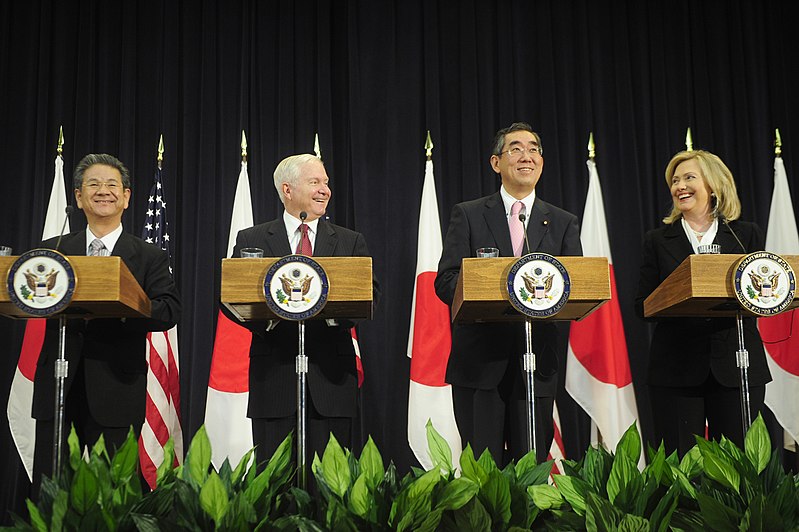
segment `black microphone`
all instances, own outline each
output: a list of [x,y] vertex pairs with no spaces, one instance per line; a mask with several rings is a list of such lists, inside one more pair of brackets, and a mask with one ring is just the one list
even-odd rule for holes
[[522,224],[523,232],[524,239],[527,250],[527,254],[531,253],[530,247],[527,235],[525,223],[526,219],[526,215],[523,213],[519,213],[518,218]]
[[720,214],[716,216],[722,221],[722,223],[726,225],[743,251],[744,254],[748,253],[746,249],[737,235],[729,224],[724,216]]
[[62,239],[69,216],[73,213],[74,209],[71,205],[66,205],[65,212],[66,216],[59,235],[54,251],[58,251],[59,246]]
[[306,211],[301,211],[299,214],[299,216],[302,222],[304,223],[307,217],[308,216]]

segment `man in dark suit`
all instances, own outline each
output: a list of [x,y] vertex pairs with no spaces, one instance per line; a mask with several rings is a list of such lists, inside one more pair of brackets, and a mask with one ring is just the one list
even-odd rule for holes
[[[370,256],[363,234],[329,223],[323,218],[331,195],[329,180],[322,161],[313,155],[302,154],[288,157],[279,163],[274,173],[275,186],[285,208],[282,217],[238,232],[233,256],[238,257],[243,248],[254,247],[263,249],[266,257],[282,257],[296,252],[316,256]],[[350,447],[352,418],[357,414],[357,378],[355,353],[350,330],[352,323],[329,320],[309,320],[305,327],[305,352],[309,361],[307,381],[309,395],[307,419],[307,446],[310,457],[315,452],[322,455],[331,431],[343,446]],[[258,461],[268,460],[287,434],[296,428],[296,381],[295,362],[298,351],[298,328],[296,323],[285,321],[245,322],[253,334],[250,352],[248,417],[252,418],[252,430]],[[310,248],[303,249],[303,230],[307,232]],[[374,281],[374,301],[378,300],[379,288]]]
[[[73,423],[81,444],[92,446],[102,434],[109,452],[125,442],[130,426],[138,434],[144,421],[147,365],[145,355],[147,331],[168,330],[178,322],[181,309],[180,299],[170,272],[167,253],[122,230],[122,215],[129,203],[131,187],[128,169],[115,157],[104,154],[90,154],[83,158],[75,169],[73,180],[76,201],[87,217],[87,228],[64,236],[59,243],[57,237],[43,242],[42,247],[55,249],[67,255],[109,255],[121,257],[151,301],[151,317],[147,319],[73,319],[68,321],[65,353],[69,365],[65,386],[65,436]],[[51,475],[54,431],[54,368],[58,353],[58,324],[50,319],[35,376],[32,415],[37,420],[34,459],[34,483],[38,486],[42,474]]]
[[[452,305],[462,259],[475,256],[475,249],[486,247],[498,248],[500,256],[519,256],[525,253],[524,244],[512,245],[510,223],[521,223],[517,214],[525,214],[526,227],[518,229],[526,232],[531,252],[540,252],[558,256],[582,254],[577,217],[542,200],[535,195],[535,187],[542,173],[544,160],[540,137],[527,123],[515,123],[497,133],[490,161],[493,170],[500,176],[502,184],[500,191],[489,196],[455,205],[452,212],[435,283],[436,293],[443,302]],[[524,326],[519,323],[454,324],[446,380],[452,385],[455,416],[464,444],[470,443],[476,455],[487,448],[499,463],[519,458],[527,452],[525,386],[520,360],[525,350]],[[535,444],[538,459],[545,458],[553,436],[552,411],[557,384],[558,352],[558,330],[552,322],[538,322],[533,325],[533,350],[536,356],[535,386],[537,438]]]

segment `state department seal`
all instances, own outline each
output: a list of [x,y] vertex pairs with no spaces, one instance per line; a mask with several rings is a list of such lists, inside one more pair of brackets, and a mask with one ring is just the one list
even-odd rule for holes
[[299,321],[311,318],[320,312],[324,307],[327,301],[329,289],[329,282],[326,273],[320,264],[310,257],[302,255],[288,255],[276,261],[267,271],[264,281],[264,293],[267,304],[271,311],[281,318],[292,321]]
[[794,273],[790,265],[781,256],[768,252],[762,251],[752,253],[745,256],[739,261],[733,273],[733,286],[736,297],[743,308],[759,316],[770,316],[781,313],[789,307],[793,301],[796,286]]
[[36,317],[48,317],[61,311],[70,304],[76,285],[76,279],[74,269],[68,258],[59,252],[48,249],[34,249],[20,255],[10,267],[7,278],[7,286],[10,300],[22,311]]
[[520,258],[511,266],[507,279],[506,287],[510,303],[519,312],[533,318],[547,318],[558,313],[568,300],[570,293],[570,278],[565,266],[553,256],[542,253],[531,253]]

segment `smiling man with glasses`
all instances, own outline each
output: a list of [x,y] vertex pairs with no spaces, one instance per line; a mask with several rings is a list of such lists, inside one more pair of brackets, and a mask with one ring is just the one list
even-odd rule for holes
[[[453,207],[435,284],[437,295],[448,305],[452,304],[462,260],[474,256],[478,248],[497,248],[500,256],[520,256],[530,252],[540,252],[558,256],[582,254],[577,217],[536,197],[535,188],[542,174],[544,162],[541,138],[527,123],[518,122],[497,132],[490,158],[491,167],[501,177],[500,191],[488,196],[458,204]],[[477,457],[487,447],[499,464],[523,457],[526,451],[526,416],[525,387],[520,359],[525,350],[524,327],[519,323],[454,324],[446,381],[452,385],[455,416],[464,445],[469,442]],[[566,347],[559,344],[557,327],[552,322],[536,322],[533,326],[533,350],[536,355],[535,385],[537,440],[535,444],[538,460],[545,458],[553,436],[552,411],[557,385],[558,356]],[[530,250],[523,242],[524,231],[529,242]]]
[[[145,413],[147,366],[145,351],[147,331],[167,331],[178,322],[181,310],[179,295],[169,270],[169,260],[166,252],[122,230],[122,216],[130,201],[131,183],[128,169],[115,157],[105,154],[89,154],[81,160],[74,171],[73,186],[77,206],[85,212],[87,228],[66,235],[43,242],[40,247],[57,249],[67,255],[111,255],[121,257],[151,301],[150,319],[72,319],[68,321],[66,337],[66,357],[69,364],[65,387],[65,437],[73,423],[81,445],[92,446],[102,434],[109,452],[123,444],[131,425],[136,435],[140,433]],[[34,494],[38,496],[38,487],[43,474],[51,477],[54,430],[54,370],[58,344],[58,321],[49,320],[34,380],[33,417],[37,419],[34,458]]]

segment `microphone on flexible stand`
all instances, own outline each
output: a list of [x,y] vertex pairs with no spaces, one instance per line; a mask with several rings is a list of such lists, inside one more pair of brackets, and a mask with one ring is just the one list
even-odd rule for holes
[[744,254],[748,253],[746,249],[737,235],[729,224],[725,217],[718,213],[717,218],[725,225],[726,225],[743,251]]
[[74,208],[70,205],[67,205],[65,209],[65,215],[66,213],[65,219],[60,232],[54,251],[58,251],[65,229],[67,223],[70,215],[74,212]]
[[301,220],[302,223],[304,223],[307,217],[307,212],[305,211],[301,211],[299,214],[299,216]]
[[531,253],[530,247],[527,235],[526,227],[525,223],[526,219],[526,215],[523,213],[519,213],[518,218],[522,224],[523,230],[523,234],[525,243],[527,250],[527,254]]

